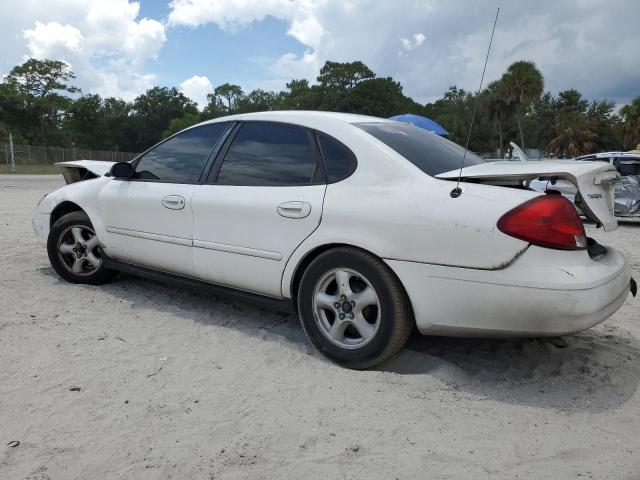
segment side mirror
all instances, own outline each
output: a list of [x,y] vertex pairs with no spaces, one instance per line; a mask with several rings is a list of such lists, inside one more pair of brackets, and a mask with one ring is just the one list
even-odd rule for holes
[[112,177],[118,179],[128,179],[132,177],[134,171],[132,163],[126,162],[116,162],[112,167],[110,172]]

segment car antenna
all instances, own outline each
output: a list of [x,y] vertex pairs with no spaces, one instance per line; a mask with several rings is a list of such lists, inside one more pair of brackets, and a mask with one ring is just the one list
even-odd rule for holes
[[473,126],[475,118],[480,95],[486,70],[488,60],[494,36],[495,30],[499,15],[500,8],[498,6],[489,43],[481,78],[480,83],[477,93],[469,129],[462,160],[457,181],[456,186],[450,193],[451,198],[457,198],[462,194],[462,190],[459,185],[460,185],[463,170],[467,152],[469,145]]

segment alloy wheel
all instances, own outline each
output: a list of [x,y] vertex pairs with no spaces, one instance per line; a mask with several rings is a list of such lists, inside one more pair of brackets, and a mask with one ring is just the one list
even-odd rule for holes
[[66,269],[75,275],[86,276],[90,275],[100,268],[102,261],[100,254],[99,243],[98,239],[95,233],[91,228],[84,225],[73,225],[66,228],[58,238],[58,257]]
[[353,269],[339,268],[325,273],[318,281],[314,290],[313,301],[313,308],[315,320],[320,330],[327,339],[339,347],[349,349],[359,348],[370,342],[374,337],[380,325],[381,308],[378,296],[371,283],[361,274]]

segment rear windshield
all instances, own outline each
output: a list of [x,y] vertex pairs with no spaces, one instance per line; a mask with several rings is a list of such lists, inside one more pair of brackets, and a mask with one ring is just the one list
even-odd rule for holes
[[[377,123],[359,123],[355,125],[382,142],[412,163],[427,174],[433,176],[460,168],[465,149],[454,143],[435,134],[411,125],[394,122],[379,122]],[[463,165],[468,166],[485,163],[483,159],[468,150]]]

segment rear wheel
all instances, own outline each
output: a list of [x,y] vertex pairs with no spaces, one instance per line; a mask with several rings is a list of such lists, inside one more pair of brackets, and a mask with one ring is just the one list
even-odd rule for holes
[[376,257],[355,248],[345,247],[331,250],[320,255],[309,265],[301,280],[298,296],[298,309],[303,327],[312,343],[324,354],[335,362],[350,368],[361,369],[373,366],[391,357],[404,346],[412,330],[413,322],[407,297],[399,281],[386,265]]
[[60,276],[71,283],[80,283],[97,285],[107,282],[115,275],[114,271],[105,267],[101,250],[97,236],[87,215],[83,212],[73,212],[65,215],[55,222],[49,234],[47,245],[48,256],[53,267]]

